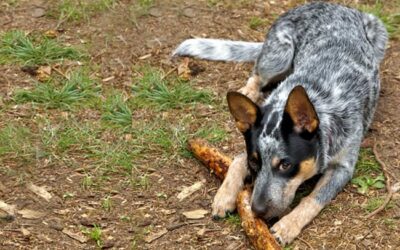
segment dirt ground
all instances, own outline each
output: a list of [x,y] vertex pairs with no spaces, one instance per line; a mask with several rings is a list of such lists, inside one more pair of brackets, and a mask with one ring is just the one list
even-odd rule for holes
[[[82,188],[82,179],[89,173],[96,173],[96,163],[74,151],[71,155],[53,155],[54,162],[42,157],[33,163],[26,163],[23,158],[11,159],[1,154],[0,169],[0,201],[14,206],[19,212],[10,217],[0,209],[0,249],[94,249],[98,248],[129,249],[252,249],[235,216],[228,220],[212,221],[210,214],[211,202],[220,183],[208,170],[192,157],[183,157],[173,150],[166,151],[169,155],[157,150],[151,150],[131,163],[146,172],[146,181],[149,185],[128,185],[124,174],[112,171],[93,188]],[[145,1],[116,0],[112,7],[92,14],[86,19],[75,21],[62,20],[49,14],[58,1],[33,0],[9,1],[0,2],[0,31],[21,30],[29,32],[44,32],[55,29],[63,43],[84,47],[90,56],[86,63],[92,65],[93,74],[104,88],[130,93],[132,82],[141,74],[136,70],[138,66],[150,65],[169,75],[176,75],[176,67],[180,61],[170,62],[170,52],[183,40],[192,37],[206,37],[253,41],[262,41],[266,30],[278,15],[303,1],[234,1],[222,0],[154,1],[143,14],[132,8]],[[371,189],[367,194],[360,194],[354,185],[348,184],[343,192],[304,229],[299,237],[286,249],[400,249],[400,195],[395,193],[389,207],[369,220],[364,217],[369,213],[364,209],[371,199],[378,197],[384,198],[387,193],[385,189]],[[142,120],[147,122],[161,119],[172,126],[180,123],[180,118],[184,117],[193,121],[188,128],[193,133],[204,124],[212,124],[213,120],[218,121],[227,133],[226,138],[213,144],[231,156],[243,150],[244,145],[228,113],[224,99],[228,89],[238,89],[247,79],[253,65],[203,61],[191,59],[202,71],[191,79],[196,88],[210,90],[217,101],[217,108],[206,104],[197,109],[178,109],[149,113],[141,109],[133,110],[133,123]],[[376,141],[380,158],[386,163],[393,183],[400,181],[400,41],[394,37],[389,44],[381,72],[382,86],[378,109],[369,136],[369,148]],[[33,86],[34,78],[20,70],[20,65],[2,64],[0,68],[1,111],[0,128],[5,128],[10,120],[38,131],[34,121],[40,115],[61,123],[64,114],[71,115],[80,121],[98,121],[102,111],[90,108],[68,113],[58,109],[44,110],[33,105],[18,105],[13,102],[14,90],[29,87]],[[204,182],[201,189],[181,201],[176,197],[183,187],[192,185],[200,180]],[[52,196],[48,201],[28,190],[28,182],[46,188]],[[188,219],[181,213],[202,208],[208,211],[204,218],[194,220]],[[127,138],[108,130],[99,136],[108,143]],[[95,237],[86,232],[101,227],[101,243],[96,244]],[[29,219],[21,213],[24,209],[40,212]],[[399,1],[385,1],[385,5],[399,7]],[[107,207],[105,199],[112,200],[111,208]],[[353,4],[357,1],[341,1],[347,4]],[[258,17],[262,21],[258,23],[253,17]],[[65,161],[56,157],[66,157]]]

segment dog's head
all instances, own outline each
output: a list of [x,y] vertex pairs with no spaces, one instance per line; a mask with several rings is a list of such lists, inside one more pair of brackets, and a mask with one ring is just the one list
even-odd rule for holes
[[319,120],[315,110],[304,88],[300,86],[296,86],[289,95],[283,112],[274,110],[272,105],[260,108],[247,97],[236,92],[229,92],[227,96],[229,109],[235,119],[237,128],[243,133],[245,139],[248,158],[248,165],[254,184],[252,199],[252,209],[258,216],[268,219],[282,215],[291,203],[300,184],[318,173],[316,163],[319,132]]

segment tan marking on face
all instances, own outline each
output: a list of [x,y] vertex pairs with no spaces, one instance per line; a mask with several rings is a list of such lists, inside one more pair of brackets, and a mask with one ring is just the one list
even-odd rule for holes
[[289,214],[285,216],[276,223],[275,222],[274,226],[270,229],[275,232],[274,235],[275,237],[280,239],[283,244],[287,244],[293,241],[300,233],[302,229],[316,217],[321,210],[322,210],[323,206],[316,201],[313,197],[308,196],[302,199],[299,205],[292,210]]
[[303,178],[304,181],[310,178],[316,174],[317,172],[316,163],[316,159],[313,157],[312,157],[300,163],[300,169],[298,174],[296,175],[298,176],[302,178]]
[[253,158],[257,160],[259,160],[259,156],[258,156],[257,152],[253,152],[252,155]]
[[298,187],[306,180],[310,178],[316,174],[317,172],[315,158],[310,158],[300,163],[299,170],[296,176],[295,176],[290,180],[288,182],[284,190],[284,197],[287,199],[292,199]]
[[280,162],[280,159],[277,157],[273,157],[271,163],[272,167],[276,168],[276,166],[277,168]]

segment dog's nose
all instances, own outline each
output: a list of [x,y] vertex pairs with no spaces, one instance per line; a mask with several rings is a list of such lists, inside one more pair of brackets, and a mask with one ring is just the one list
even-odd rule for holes
[[267,210],[267,205],[266,207],[265,203],[256,202],[252,202],[252,203],[251,207],[252,211],[257,215],[255,216],[262,217],[266,214]]

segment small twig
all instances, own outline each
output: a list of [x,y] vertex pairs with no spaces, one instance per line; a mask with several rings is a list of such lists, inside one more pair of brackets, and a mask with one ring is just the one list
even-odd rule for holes
[[66,79],[69,80],[69,77],[68,77],[60,70],[55,67],[52,67],[52,71],[53,70],[59,74]]
[[314,249],[309,242],[300,237],[297,237],[298,241],[299,240],[309,247],[309,249],[313,249],[312,250]]
[[173,72],[178,69],[176,68],[178,67],[173,67],[172,69],[167,72],[164,76],[162,76],[161,80],[163,80]]
[[375,156],[376,159],[381,166],[382,169],[386,180],[386,188],[388,193],[384,201],[381,206],[380,206],[375,210],[366,216],[365,218],[368,219],[372,217],[382,211],[387,205],[390,201],[393,195],[393,190],[391,186],[391,180],[389,175],[388,170],[385,163],[381,160],[380,156],[377,151],[377,144],[375,141],[373,148],[373,152]]

